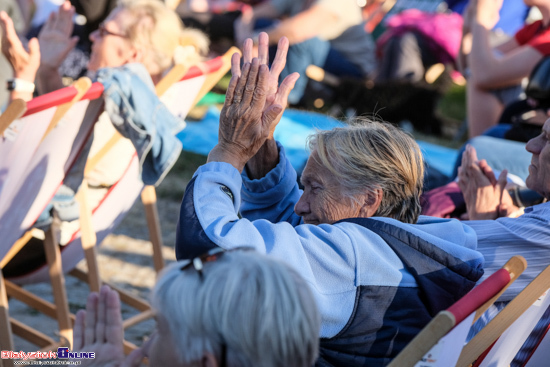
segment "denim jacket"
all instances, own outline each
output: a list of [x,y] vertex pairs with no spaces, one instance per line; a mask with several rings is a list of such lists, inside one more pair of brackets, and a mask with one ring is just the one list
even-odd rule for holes
[[138,154],[143,182],[148,185],[158,185],[176,161],[182,149],[182,144],[174,135],[185,127],[185,122],[172,115],[165,105],[159,100],[154,91],[154,86],[146,69],[142,64],[134,63],[115,68],[105,68],[98,71],[97,79],[104,85],[105,108],[115,128],[125,137],[131,140]]

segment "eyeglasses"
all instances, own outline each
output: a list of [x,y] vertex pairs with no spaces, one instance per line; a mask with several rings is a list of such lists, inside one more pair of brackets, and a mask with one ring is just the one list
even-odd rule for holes
[[[180,270],[184,271],[192,267],[196,270],[198,274],[201,281],[204,279],[203,270],[205,263],[214,262],[223,256],[225,253],[237,251],[254,251],[254,248],[250,247],[238,247],[231,249],[226,250],[220,247],[217,247],[204,254],[187,261],[181,266]],[[226,367],[227,359],[227,345],[224,341],[221,344],[221,350],[220,367]]]
[[213,262],[217,260],[225,254],[225,253],[237,251],[254,251],[254,248],[250,247],[238,247],[231,249],[224,249],[220,247],[216,247],[204,254],[187,261],[181,266],[180,270],[184,271],[192,267],[196,270],[201,280],[203,279],[203,268],[205,263]]
[[128,38],[128,36],[127,35],[115,33],[108,30],[106,28],[103,22],[98,26],[98,30],[97,28],[100,37],[103,38],[108,35],[124,38]]

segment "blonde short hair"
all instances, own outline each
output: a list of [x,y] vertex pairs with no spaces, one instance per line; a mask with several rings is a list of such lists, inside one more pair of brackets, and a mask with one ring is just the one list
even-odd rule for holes
[[364,194],[372,195],[377,188],[383,191],[382,201],[374,216],[390,217],[408,223],[416,223],[421,209],[420,204],[420,197],[423,187],[424,165],[422,155],[419,147],[412,137],[393,125],[363,118],[357,118],[350,126],[324,131],[320,131],[309,138],[309,148],[317,152],[320,162],[339,178],[346,191],[344,194],[352,198],[357,195]]
[[200,61],[208,52],[209,40],[203,33],[196,29],[184,28],[181,20],[177,14],[166,6],[161,0],[121,0],[113,11],[126,11],[130,16],[130,20],[125,25],[127,37],[134,46],[141,47],[145,52],[143,63],[151,74],[160,74],[172,66],[174,55],[179,47],[192,46],[195,50],[196,61]]

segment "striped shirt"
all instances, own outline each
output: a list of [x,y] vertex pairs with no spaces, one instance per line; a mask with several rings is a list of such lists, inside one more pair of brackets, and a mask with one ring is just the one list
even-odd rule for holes
[[527,261],[528,267],[518,279],[504,292],[499,301],[508,301],[512,299],[522,290],[543,270],[550,264],[550,201],[525,209],[525,214],[517,218],[499,218],[495,220],[488,220],[468,221],[464,223],[473,228],[478,235],[478,245],[477,250],[482,253],[485,259],[484,269],[485,273],[480,282],[484,280],[500,268],[514,255],[522,255]]

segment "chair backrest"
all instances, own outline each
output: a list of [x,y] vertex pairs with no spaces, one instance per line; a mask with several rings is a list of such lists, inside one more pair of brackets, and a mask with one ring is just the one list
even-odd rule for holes
[[[96,240],[99,245],[105,237],[112,232],[128,212],[143,189],[144,185],[140,178],[138,156],[135,154],[128,158],[128,166],[120,179],[113,185],[109,189],[105,195],[92,210],[93,216],[93,229],[96,234]],[[191,67],[180,80],[173,85],[166,88],[166,92],[161,98],[170,110],[174,110],[180,118],[184,118],[196,99],[203,92],[206,83],[213,79],[217,82],[220,72],[223,76],[228,69],[223,70],[222,66],[226,64],[221,57],[207,61],[203,65]],[[73,234],[69,242],[62,249],[62,264],[64,273],[70,271],[84,257],[81,241],[81,233],[78,229]],[[19,284],[26,284],[46,281],[48,277],[48,268],[43,266],[32,273],[9,280]],[[110,141],[115,145],[121,142],[115,138]],[[171,97],[165,101],[164,95]],[[89,157],[88,163],[95,158]]]
[[6,152],[0,164],[4,176],[0,197],[0,236],[3,240],[0,249],[0,260],[6,255],[10,248],[34,223],[52,197],[83,147],[103,106],[103,101],[99,98],[104,88],[98,83],[92,85],[90,81],[88,79],[75,87],[69,87],[35,98],[27,103],[27,110],[23,117],[13,122],[5,132],[12,138],[5,138],[0,145],[0,151]]
[[446,310],[438,313],[432,320],[401,352],[387,367],[393,367],[418,366],[443,367],[454,366],[459,357],[472,323],[477,318],[489,307],[524,270],[526,266],[526,260],[520,256],[514,256],[500,269]]
[[550,328],[549,324],[544,331],[539,341],[531,354],[524,363],[523,367],[535,367],[547,365],[550,360],[550,334],[549,332]]
[[[550,303],[550,296],[541,297],[550,287],[550,266],[548,266],[521,292],[480,331],[464,348],[457,365],[466,366],[476,361],[476,365],[499,366],[508,366]],[[494,344],[494,346],[482,357],[478,357]]]

